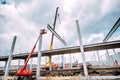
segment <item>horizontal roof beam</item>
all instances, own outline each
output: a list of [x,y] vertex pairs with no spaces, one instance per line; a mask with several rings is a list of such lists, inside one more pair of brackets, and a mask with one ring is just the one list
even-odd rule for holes
[[[120,48],[120,40],[116,41],[107,42],[99,43],[87,45],[83,45],[84,49],[85,52],[92,51],[100,50],[111,49],[116,48]],[[75,46],[73,47],[69,47],[57,49],[49,50],[42,51],[42,56],[49,56],[63,54],[75,53],[80,52],[80,51],[79,47],[81,46]],[[26,59],[28,57],[29,53],[22,53],[20,54],[16,54],[12,55],[13,59]],[[1,56],[0,59],[0,61],[6,61],[8,58],[8,56]],[[37,57],[38,56],[38,52],[34,52],[32,55],[32,57]]]

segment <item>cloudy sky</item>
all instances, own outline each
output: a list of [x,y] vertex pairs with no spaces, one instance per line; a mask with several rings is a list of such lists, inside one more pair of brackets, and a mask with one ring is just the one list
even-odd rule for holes
[[[65,46],[56,38],[54,38],[53,47],[54,49],[59,48],[71,46],[78,46],[79,44],[75,20],[79,20],[80,27],[81,31],[83,44],[89,44],[102,42],[105,37],[109,31],[118,19],[120,16],[120,1],[118,0],[7,0],[7,4],[3,5],[4,4],[0,4],[0,54],[1,56],[5,55],[9,55],[10,50],[14,34],[15,35],[17,35],[17,40],[14,53],[15,54],[27,52],[30,52],[39,34],[40,29],[41,29],[45,28],[47,30],[47,34],[43,35],[43,41],[42,50],[49,50],[49,46],[51,37],[51,32],[46,28],[47,24],[53,25],[56,7],[59,7],[58,14],[59,12],[59,19],[57,19],[56,28],[57,29],[55,29],[62,38],[67,42],[67,46]],[[110,39],[111,40],[119,40],[120,38],[119,33],[120,35],[120,27]]]

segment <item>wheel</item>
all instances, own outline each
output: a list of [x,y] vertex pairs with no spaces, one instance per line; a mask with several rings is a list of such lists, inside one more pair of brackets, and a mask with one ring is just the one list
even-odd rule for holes
[[34,80],[32,77],[32,76],[23,77],[25,76],[22,77],[20,76],[16,79],[19,80]]
[[20,76],[16,79],[18,80],[22,80],[22,78]]
[[33,80],[32,76],[28,76],[28,80]]

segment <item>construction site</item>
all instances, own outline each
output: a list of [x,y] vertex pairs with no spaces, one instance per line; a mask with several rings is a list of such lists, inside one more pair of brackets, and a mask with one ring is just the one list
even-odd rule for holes
[[[79,46],[75,46],[69,47],[67,46],[67,42],[55,31],[56,23],[56,22],[58,18],[58,13],[59,7],[57,7],[56,10],[54,19],[53,26],[47,24],[47,29],[40,29],[40,32],[38,38],[36,38],[36,42],[35,43],[31,49],[31,51],[29,52],[17,54],[13,54],[14,52],[15,45],[17,38],[17,36],[14,36],[13,39],[11,47],[10,54],[7,56],[0,56],[0,62],[4,62],[5,63],[4,65],[6,66],[0,66],[0,80],[120,80],[120,52],[117,52],[116,49],[120,49],[120,40],[109,41],[109,39],[120,26],[120,18],[118,18],[118,19],[108,32],[106,35],[106,36],[102,42],[91,44],[83,45],[82,38],[81,30],[80,25],[78,20],[75,20],[74,24],[77,24],[73,26],[76,26],[77,34],[79,41]],[[51,38],[49,50],[42,50],[41,48],[44,43],[42,42],[42,38],[43,36],[48,34],[47,31],[50,31],[52,35],[51,34]],[[95,51],[98,58],[98,60],[96,60],[96,57],[97,56],[93,55],[94,61],[86,61],[86,59],[85,54],[89,54],[86,52],[92,52],[90,51]],[[53,46],[54,37],[58,38],[59,41],[66,47],[62,48],[54,49]],[[73,54],[77,53],[81,55],[82,63],[79,63],[75,57],[73,62],[72,59],[71,54],[75,55]],[[52,62],[52,57],[54,56],[58,56],[58,58],[60,54],[61,55],[60,58],[61,58],[61,62],[57,63]],[[99,52],[100,50],[104,50],[106,51],[105,56],[106,60],[102,60],[102,57],[100,57],[100,53]],[[65,58],[64,55],[68,53],[70,60],[69,62],[65,62]],[[19,60],[18,64],[12,65],[11,66],[11,61],[13,60]],[[45,64],[41,64],[42,60],[42,57],[47,57],[46,60]],[[37,58],[37,64],[33,64],[33,58]],[[20,65],[20,60],[24,60],[24,64],[22,65]],[[111,55],[110,55],[109,50],[111,50],[115,53]],[[38,50],[36,53],[35,49],[37,45],[38,44]],[[31,60],[30,64],[27,63]],[[6,2],[1,3],[4,4],[6,4]]]

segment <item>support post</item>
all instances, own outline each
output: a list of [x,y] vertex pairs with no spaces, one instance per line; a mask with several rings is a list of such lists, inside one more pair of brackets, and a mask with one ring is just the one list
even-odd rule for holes
[[[116,56],[115,57],[116,59],[119,59],[120,55],[118,54],[118,56],[117,56],[117,52],[115,51],[115,49],[113,49],[113,51]],[[118,57],[118,58],[117,58]]]
[[37,79],[40,75],[40,73],[41,61],[42,51],[41,53],[42,41],[42,35],[48,33],[44,30],[46,29],[41,29],[40,32],[40,37],[38,47],[38,54],[37,65],[37,69],[36,73],[37,71],[36,75]]
[[110,61],[108,63],[110,64],[108,65],[113,65],[114,63],[112,60],[112,56],[111,58],[107,49],[106,50],[106,56],[108,57],[107,61]]
[[79,61],[78,62],[78,66],[77,64],[78,68],[80,68]]
[[7,61],[6,59],[5,64],[4,70],[5,70],[7,65],[8,59]]
[[58,54],[58,65],[60,63],[60,59]]
[[41,60],[41,55],[42,55],[41,51],[42,39],[42,35],[40,35],[39,43],[38,48],[38,54],[37,65],[37,69],[36,73],[37,71],[36,77],[38,78],[40,76],[40,72]]
[[52,70],[51,60],[51,56],[49,56],[50,60],[49,72],[50,71]]
[[62,55],[62,69],[64,69],[64,55]]
[[97,51],[98,61],[100,61],[100,57],[98,49]]
[[113,50],[115,57],[116,58],[112,60],[115,60],[113,61],[119,63],[119,54],[117,57],[117,54],[114,48]]
[[72,64],[71,53],[70,56],[70,68],[72,68]]
[[84,50],[82,42],[81,34],[79,26],[78,20],[76,20],[77,29],[79,40],[80,48],[82,56],[83,67],[84,71],[84,75],[87,76],[88,76],[88,72],[86,62],[85,57]]
[[32,72],[32,64],[33,58],[31,58],[30,69]]
[[20,58],[18,61],[18,65],[17,70],[19,70],[20,62]]
[[24,60],[24,64],[26,62],[26,58],[22,60]]
[[96,60],[95,54],[94,53],[93,55],[95,62]]
[[8,76],[9,72],[9,68],[11,63],[13,51],[14,51],[15,44],[17,36],[14,36],[12,44],[10,53],[7,64],[5,72],[5,76]]

